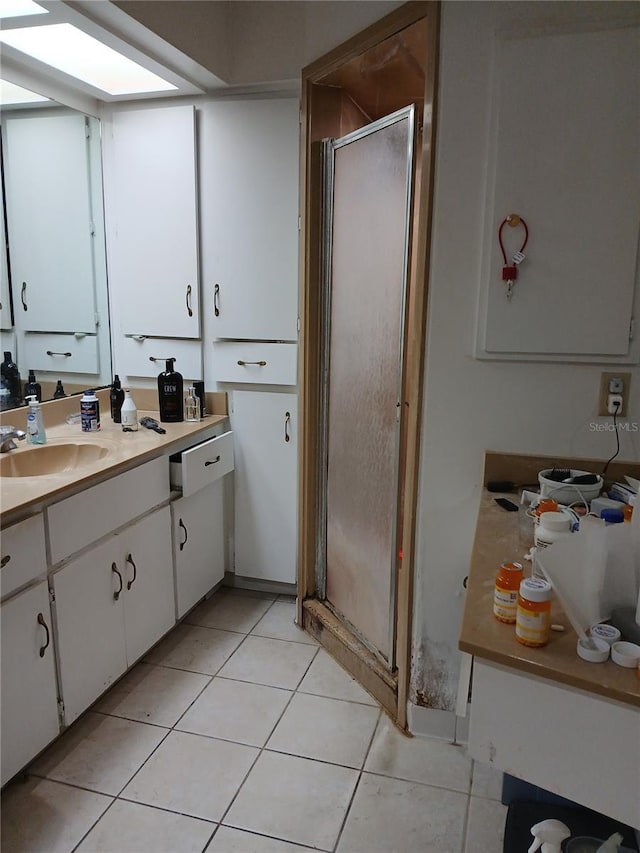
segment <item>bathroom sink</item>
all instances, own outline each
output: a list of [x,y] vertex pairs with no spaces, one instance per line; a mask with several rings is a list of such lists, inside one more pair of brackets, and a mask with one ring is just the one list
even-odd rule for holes
[[102,459],[109,454],[110,448],[94,443],[61,443],[33,447],[19,451],[10,451],[0,457],[0,477],[32,477],[72,471]]

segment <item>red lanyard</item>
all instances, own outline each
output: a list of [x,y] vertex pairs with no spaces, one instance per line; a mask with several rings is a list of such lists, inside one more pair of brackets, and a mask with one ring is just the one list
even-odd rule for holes
[[[498,230],[498,239],[503,258],[502,279],[507,285],[507,298],[511,299],[514,284],[517,278],[519,264],[525,259],[524,250],[527,244],[529,236],[528,226],[523,218],[516,214],[510,214],[501,223]],[[524,239],[520,248],[512,257],[511,264],[508,264],[506,252],[504,246],[502,234],[505,225],[512,227],[516,227],[520,225],[524,228]]]

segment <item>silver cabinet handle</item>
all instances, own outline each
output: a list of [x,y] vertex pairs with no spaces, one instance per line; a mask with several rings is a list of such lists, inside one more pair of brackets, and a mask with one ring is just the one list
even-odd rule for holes
[[289,429],[291,420],[291,416],[290,412],[286,412],[284,420],[284,438],[285,442],[289,442],[290,438]]
[[186,291],[186,305],[189,318],[193,316],[193,311],[191,306],[192,286],[188,284]]
[[219,304],[220,290],[220,286],[217,282],[214,286],[214,294],[213,298],[214,306],[214,314],[216,317],[220,316],[220,308]]
[[238,360],[237,363],[239,366],[256,365],[263,367],[267,365],[267,362],[263,360],[257,361],[252,361]]

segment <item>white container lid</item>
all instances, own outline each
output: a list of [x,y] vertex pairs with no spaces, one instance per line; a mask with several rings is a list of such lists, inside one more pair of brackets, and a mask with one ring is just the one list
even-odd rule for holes
[[525,579],[521,582],[519,590],[522,597],[528,600],[538,602],[543,602],[549,600],[552,588],[549,582],[540,578],[530,577]]
[[621,637],[620,631],[612,625],[606,624],[596,624],[590,628],[590,634],[592,638],[606,641],[610,647],[615,642],[619,641]]
[[611,647],[611,656],[613,661],[619,665],[628,668],[636,668],[640,661],[640,645],[629,642],[616,642]]
[[595,648],[590,647],[584,639],[579,638],[577,642],[577,653],[579,657],[587,661],[595,663],[600,663],[604,662],[609,658],[610,652],[610,645],[604,640],[592,636],[591,643]]
[[558,532],[563,531],[570,531],[572,523],[572,521],[566,513],[560,512],[549,511],[541,514],[539,524],[549,530]]

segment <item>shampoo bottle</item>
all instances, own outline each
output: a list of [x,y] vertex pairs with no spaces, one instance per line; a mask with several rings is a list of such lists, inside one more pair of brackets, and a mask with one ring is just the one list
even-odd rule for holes
[[171,358],[166,360],[166,370],[158,375],[158,388],[160,420],[164,422],[183,422],[183,378],[181,374],[174,370],[175,359]]
[[29,370],[28,379],[27,383],[25,383],[24,394],[25,399],[35,395],[38,401],[42,401],[42,396],[41,385],[36,380],[35,374],[34,370]]
[[123,431],[138,431],[138,425],[137,408],[133,400],[129,389],[124,389],[123,393],[124,397],[120,412],[120,418],[122,425]]
[[122,390],[119,375],[116,374],[113,381],[110,392],[110,406],[111,416],[114,423],[121,423],[121,410],[125,397],[125,392]]
[[30,395],[27,399],[29,408],[27,418],[27,443],[34,444],[42,445],[46,443],[46,435],[42,415],[41,406],[35,395]]

